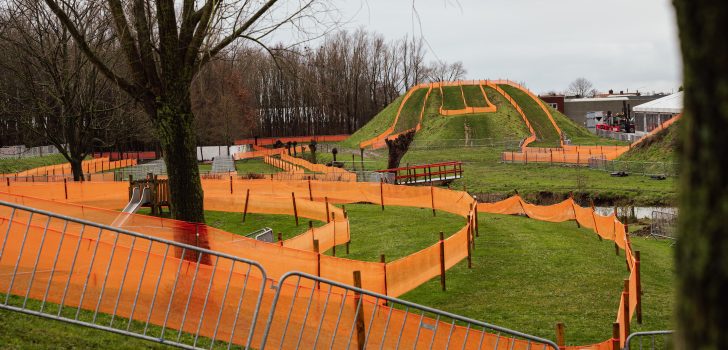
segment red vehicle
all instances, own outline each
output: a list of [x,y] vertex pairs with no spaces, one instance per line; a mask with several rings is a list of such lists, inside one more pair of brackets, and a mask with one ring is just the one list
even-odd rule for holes
[[634,124],[627,118],[622,114],[613,115],[609,114],[608,116],[604,117],[602,121],[596,124],[596,129],[609,131],[616,132],[625,132],[627,133],[634,132]]

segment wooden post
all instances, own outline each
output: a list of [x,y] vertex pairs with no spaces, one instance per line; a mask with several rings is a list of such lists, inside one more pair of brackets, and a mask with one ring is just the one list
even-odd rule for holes
[[7,176],[6,178],[6,186],[9,187],[10,185],[10,180]]
[[[356,327],[357,350],[363,350],[365,345],[366,338],[366,334],[364,316],[364,311],[363,309],[364,305],[361,299],[361,294],[358,292],[354,292],[354,303],[356,322],[355,321]],[[354,286],[358,288],[362,288],[361,271],[353,271]]]
[[361,166],[361,170],[364,171],[364,149],[362,148],[360,148],[360,154]]
[[432,186],[430,186],[431,192],[431,201],[433,217],[437,216],[436,215],[435,203],[434,194],[434,187]]
[[468,268],[471,269],[472,269],[472,257],[471,240],[472,238],[470,234],[468,232],[466,241],[467,243],[467,254]]
[[478,237],[479,237],[479,222],[478,215],[479,217],[477,206],[477,198],[476,201],[474,204],[474,208],[473,212],[475,217],[474,224],[475,222],[475,236]]
[[67,182],[67,180],[65,178],[63,179],[64,189],[65,198],[67,201],[68,197]]
[[623,314],[622,312],[623,320],[622,322],[625,330],[624,334],[629,336],[630,332],[630,323],[629,325],[630,320],[629,299],[630,290],[629,289],[629,279],[624,279],[624,294]]
[[295,192],[292,192],[292,201],[296,226],[299,226],[299,220],[297,212],[297,207],[296,203]]
[[[321,258],[319,242],[318,240],[314,239],[313,242],[313,248],[317,258],[317,277],[321,277]],[[320,289],[320,283],[316,283],[317,289]]]
[[325,205],[326,215],[327,223],[329,223],[331,221],[330,216],[329,207],[328,198],[329,197],[325,196]]
[[439,242],[440,252],[440,281],[442,289],[442,291],[446,291],[446,287],[445,264],[445,253],[444,238],[444,234],[445,233],[441,232],[439,234],[440,238]]
[[635,251],[634,256],[635,254],[635,267],[634,267],[636,275],[636,290],[632,292],[635,293],[636,299],[637,300],[636,307],[637,322],[642,325],[642,316],[641,293],[642,295],[641,288],[641,256],[640,251]]
[[560,350],[561,349],[565,349],[565,338],[564,323],[560,322],[556,324],[556,342]]
[[381,208],[383,212],[385,207],[384,208],[383,191],[383,182],[384,184],[383,178],[380,182],[380,198]]
[[[594,229],[599,240],[603,242],[603,238],[599,235],[599,231],[598,226],[596,220],[596,216],[595,207],[593,199],[590,199],[590,205],[591,205],[593,221],[594,225]],[[616,246],[616,241],[615,244]]]
[[[385,254],[381,254],[380,257],[380,263],[384,264],[383,265],[384,277],[384,295],[388,295],[387,275],[387,271],[386,260]],[[386,302],[385,300],[385,304],[386,306]]]
[[466,218],[467,234],[469,238],[471,245],[471,246],[474,251],[475,247],[475,244],[474,239],[471,222],[471,216],[469,213]]
[[312,192],[311,181],[309,176],[308,184],[309,196],[309,200],[312,201],[313,201]]
[[333,227],[334,228],[333,241],[332,252],[333,256],[336,256],[336,225],[335,212],[332,212],[331,215],[332,215]]
[[246,218],[248,207],[249,199],[250,189],[247,189],[246,192],[246,196],[244,208],[243,219],[243,223],[244,223]]
[[621,341],[620,338],[620,326],[618,322],[614,322],[613,324],[612,333],[612,349],[615,350],[619,350]]
[[282,247],[283,246],[282,233],[280,232],[278,232],[277,236],[279,244]]
[[233,194],[233,177],[234,176],[230,175],[229,180],[230,189],[230,193]]

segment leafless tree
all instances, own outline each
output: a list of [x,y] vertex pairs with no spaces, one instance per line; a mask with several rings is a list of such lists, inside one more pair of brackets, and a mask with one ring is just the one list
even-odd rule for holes
[[[0,84],[0,95],[5,100],[0,111],[21,133],[33,135],[38,143],[54,145],[71,164],[74,180],[79,181],[83,180],[82,160],[92,151],[92,146],[107,145],[118,121],[119,109],[127,98],[121,95],[115,85],[101,75],[96,67],[90,63],[58,20],[42,2],[31,0],[11,0],[2,3],[0,18],[4,26],[0,32],[0,49],[4,54],[0,61],[0,68],[6,72]],[[89,14],[88,19],[78,23],[78,29],[88,37],[87,45],[114,66],[113,48],[109,39],[104,18]]]
[[460,79],[464,78],[467,72],[463,65],[462,61],[458,61],[451,64],[449,64],[446,62],[437,62],[432,64],[429,70],[428,75],[428,79],[432,82],[440,82],[460,80]]
[[592,82],[585,78],[581,77],[582,78],[578,78],[569,84],[567,91],[569,93],[581,97],[586,97],[593,88]]

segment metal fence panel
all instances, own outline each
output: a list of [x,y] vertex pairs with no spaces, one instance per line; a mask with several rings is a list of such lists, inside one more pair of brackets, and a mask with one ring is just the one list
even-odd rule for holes
[[290,272],[282,277],[272,303],[261,346],[267,349],[279,348],[312,349],[317,348],[394,349],[399,347],[430,349],[500,348],[505,349],[549,349],[558,350],[558,346],[551,341],[398,299],[299,272]]
[[677,223],[677,215],[673,213],[669,213],[657,211],[653,211],[651,216],[650,233],[653,237],[664,238],[676,239]]
[[674,331],[670,330],[638,332],[630,334],[626,340],[624,350],[652,350],[673,349],[672,336]]
[[62,321],[185,348],[201,348],[249,346],[252,341],[264,291],[266,273],[258,263],[189,245],[157,238],[6,202],[0,202],[0,308]]

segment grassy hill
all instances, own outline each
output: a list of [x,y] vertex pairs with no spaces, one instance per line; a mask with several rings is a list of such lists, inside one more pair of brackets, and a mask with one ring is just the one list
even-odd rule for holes
[[466,102],[469,107],[487,107],[486,101],[480,89],[480,86],[476,85],[467,85],[462,87]]
[[541,108],[537,102],[527,94],[519,89],[506,84],[498,85],[515,100],[525,113],[535,131],[538,140],[532,144],[533,146],[550,147],[558,147],[560,144],[560,136],[558,132],[553,126],[546,113]]
[[343,147],[358,149],[361,142],[375,137],[383,132],[393,124],[396,114],[403,99],[404,94],[396,99],[375,116],[365,125],[358,130],[348,138],[339,144]]
[[0,159],[0,174],[9,174],[44,166],[66,163],[67,161],[61,154],[53,154],[40,157],[31,157],[16,159]]
[[442,89],[444,97],[443,109],[448,110],[456,110],[465,108],[461,88],[458,86],[443,86]]
[[416,90],[405,103],[400,115],[396,126],[394,132],[397,133],[410,129],[415,128],[418,122],[422,108],[428,89],[426,88],[421,88]]
[[631,161],[654,162],[677,162],[677,156],[676,152],[679,140],[679,125],[682,123],[678,120],[666,129],[657,133],[652,137],[643,141],[632,149],[621,156],[618,160]]

